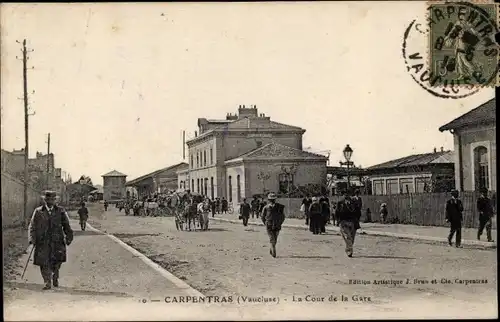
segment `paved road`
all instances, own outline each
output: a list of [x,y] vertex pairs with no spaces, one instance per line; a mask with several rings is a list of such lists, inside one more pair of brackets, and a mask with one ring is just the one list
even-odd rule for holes
[[[336,234],[315,236],[305,231],[296,229],[283,229],[278,246],[278,259],[269,256],[267,235],[262,227],[211,222],[211,229],[206,232],[177,232],[171,218],[150,218],[126,216],[112,208],[104,214],[99,210],[91,210],[91,221],[96,227],[116,236],[143,253],[206,295],[223,296],[252,296],[279,297],[281,304],[275,309],[281,312],[281,318],[311,318],[320,315],[329,318],[383,316],[392,317],[497,317],[496,270],[496,250],[462,249],[446,246],[421,243],[387,237],[357,236],[354,259],[345,256],[342,238]],[[307,294],[317,298],[325,297],[326,304],[309,304],[305,306],[292,300],[300,298],[304,301]],[[347,297],[349,302],[327,302],[331,295],[338,298]],[[404,284],[373,285],[375,281],[381,280]],[[482,280],[483,284],[465,284],[459,282],[466,280]],[[362,297],[365,301],[354,301],[353,296]],[[350,280],[357,280],[364,284],[350,284]],[[430,283],[435,278],[438,284]]]

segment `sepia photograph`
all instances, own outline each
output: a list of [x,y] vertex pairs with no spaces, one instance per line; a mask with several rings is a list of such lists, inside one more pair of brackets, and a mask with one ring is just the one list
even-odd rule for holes
[[226,2],[4,3],[0,4],[1,182],[3,271],[3,317],[5,321],[222,321],[405,319],[498,319],[497,236],[496,88],[500,83],[500,4],[491,0],[456,1],[370,1]]

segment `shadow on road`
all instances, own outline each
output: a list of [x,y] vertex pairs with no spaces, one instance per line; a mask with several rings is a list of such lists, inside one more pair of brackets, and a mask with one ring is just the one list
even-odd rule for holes
[[378,255],[380,256],[364,255],[357,255],[359,256],[354,256],[352,257],[359,258],[366,258],[383,259],[405,259],[409,260],[411,259],[415,259],[417,258],[406,257],[390,256]]
[[86,236],[99,235],[103,235],[105,234],[93,231],[87,231],[75,230],[74,232],[74,236]]
[[65,293],[73,295],[81,295],[100,296],[104,296],[127,297],[133,297],[130,295],[125,293],[117,292],[104,292],[85,290],[61,286],[56,288],[52,288],[50,291],[44,290],[42,284],[29,283],[15,282],[6,282],[6,286],[13,287],[20,289],[35,291],[42,293],[50,292]]
[[285,258],[289,258],[306,259],[330,259],[333,257],[327,256],[309,256],[295,255],[291,255],[289,256],[280,256],[278,257]]

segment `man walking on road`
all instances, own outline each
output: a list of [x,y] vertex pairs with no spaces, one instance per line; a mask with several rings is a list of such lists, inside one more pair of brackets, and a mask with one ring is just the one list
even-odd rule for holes
[[82,202],[81,207],[78,211],[80,225],[82,231],[85,231],[86,227],[86,223],[88,219],[88,215],[89,213],[87,207],[86,207],[84,202]]
[[263,208],[262,213],[262,221],[266,227],[267,232],[269,237],[271,246],[270,251],[271,256],[276,257],[276,247],[277,241],[281,227],[285,219],[284,210],[284,205],[276,202],[276,196],[274,193],[270,193],[268,196],[269,203]]
[[40,266],[41,274],[45,283],[44,290],[51,289],[51,286],[58,287],[59,270],[63,262],[66,262],[66,245],[70,245],[73,239],[73,232],[70,226],[69,218],[65,210],[55,204],[56,193],[52,191],[47,191],[44,196],[45,205],[36,208],[31,218],[29,226],[29,243],[34,245],[34,265]]
[[481,191],[481,195],[477,201],[477,207],[479,214],[479,227],[477,237],[479,241],[483,231],[486,227],[487,238],[489,242],[493,242],[491,231],[492,229],[492,224],[493,210],[490,198],[488,196],[488,191],[485,187]]
[[243,225],[246,226],[248,225],[248,221],[250,216],[251,208],[250,203],[249,205],[246,201],[246,198],[244,198],[242,204],[241,202],[239,213],[240,211],[240,216],[243,221]]
[[463,210],[463,206],[462,202],[458,197],[458,190],[452,190],[451,194],[452,198],[447,201],[445,210],[446,212],[446,221],[450,223],[450,232],[448,238],[448,242],[451,247],[452,245],[452,239],[454,234],[456,233],[456,239],[455,241],[456,247],[461,247],[461,237],[462,221],[463,217],[462,214]]
[[351,198],[353,192],[349,191],[343,195],[344,196],[343,200],[339,201],[336,208],[336,216],[340,223],[339,225],[341,234],[345,242],[346,246],[345,250],[348,257],[352,257],[353,253],[353,244],[354,244],[357,227],[357,215],[356,206],[355,202]]

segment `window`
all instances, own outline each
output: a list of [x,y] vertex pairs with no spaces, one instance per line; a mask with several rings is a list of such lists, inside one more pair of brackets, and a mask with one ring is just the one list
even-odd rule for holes
[[411,178],[403,178],[405,179],[400,179],[400,193],[404,194],[413,193],[414,191],[414,186],[413,179]]
[[193,180],[192,178],[191,183],[191,191],[194,192],[195,190],[194,178]]
[[232,178],[230,175],[228,178],[228,194],[229,202],[232,202]]
[[206,198],[208,195],[208,178],[205,178],[204,181],[204,194]]
[[480,146],[474,149],[474,168],[475,190],[479,190],[483,188],[489,188],[489,175],[488,154],[488,150],[484,146]]
[[287,194],[291,192],[293,185],[293,181],[294,177],[293,174],[291,174],[283,173],[279,175],[279,191],[280,193]]
[[199,159],[199,154],[197,151],[197,158],[196,165],[198,169],[200,165],[200,159],[199,161],[200,157]]
[[237,201],[238,203],[241,202],[241,188],[240,175],[237,175]]
[[398,179],[387,179],[386,183],[387,195],[395,194],[399,194]]
[[198,177],[197,182],[197,193],[201,192],[200,191],[200,180]]
[[210,148],[210,164],[212,165],[214,164],[213,157],[213,148]]
[[431,192],[432,182],[431,183],[431,178],[427,177],[420,177],[415,179],[416,183],[416,192],[418,193]]
[[207,164],[207,154],[205,149],[203,152],[203,165],[206,166]]
[[376,195],[383,195],[384,193],[384,181],[382,180],[373,180],[373,194]]
[[211,177],[211,199],[214,200],[214,179],[215,178]]
[[204,187],[202,186],[204,185],[203,178],[201,178],[200,181],[200,192],[203,196]]
[[194,166],[194,157],[191,153],[190,159],[190,163],[192,169]]

